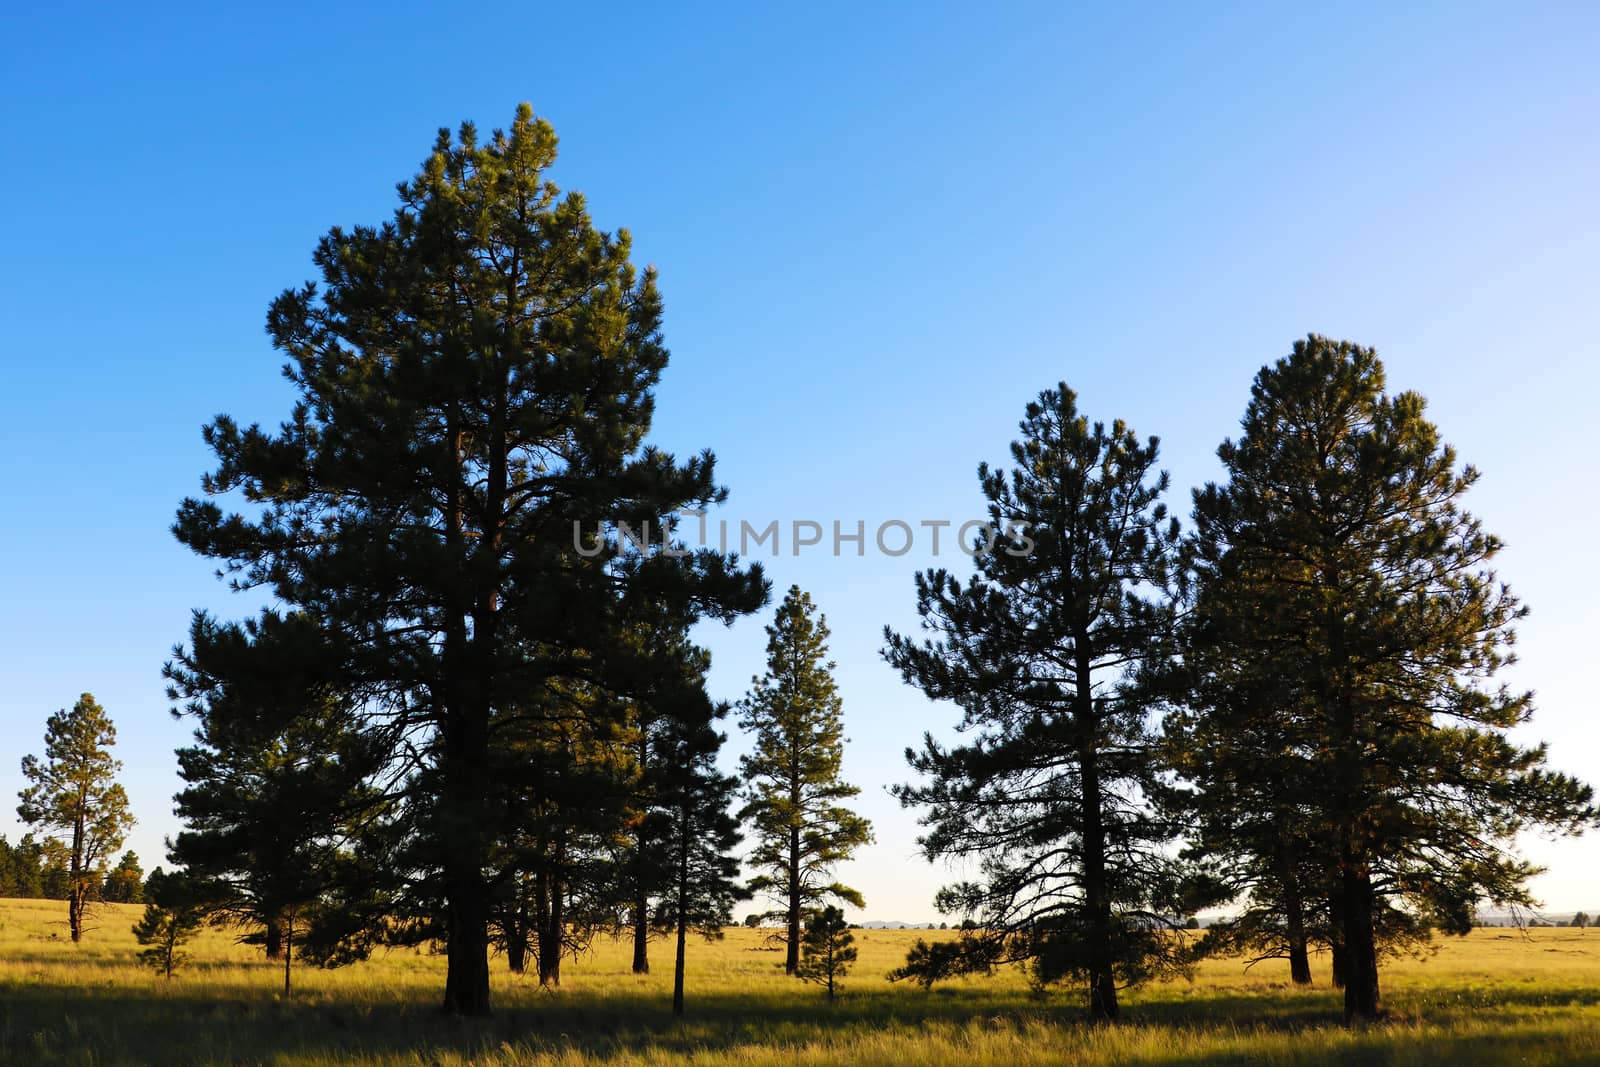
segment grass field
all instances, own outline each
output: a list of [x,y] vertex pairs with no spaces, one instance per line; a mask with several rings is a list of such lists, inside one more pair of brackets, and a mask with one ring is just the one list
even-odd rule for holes
[[1262,964],[1245,974],[1239,961],[1209,961],[1190,982],[1174,981],[1127,994],[1125,1023],[1104,1029],[1081,1025],[1078,1001],[1068,992],[1035,999],[1017,974],[956,983],[929,992],[883,980],[918,932],[856,931],[860,956],[843,998],[830,1007],[815,989],[782,977],[779,953],[763,950],[761,933],[731,929],[725,941],[690,943],[686,1020],[670,1016],[671,946],[655,944],[650,977],[630,974],[627,944],[602,939],[588,955],[565,965],[559,993],[495,969],[496,1015],[484,1022],[444,1019],[435,1010],[443,982],[443,958],[405,950],[337,971],[297,970],[294,998],[281,998],[281,972],[223,932],[207,931],[190,949],[194,962],[170,982],[141,968],[129,929],[140,908],[102,905],[81,945],[67,940],[64,902],[0,900],[0,1062],[7,1067],[54,1064],[228,1064],[495,1067],[530,1064],[684,1065],[936,1064],[1021,1066],[1039,1064],[1600,1064],[1600,931],[1488,929],[1444,942],[1430,960],[1394,962],[1385,973],[1385,992],[1396,1021],[1363,1031],[1344,1030],[1323,963],[1312,991],[1292,989],[1281,964]]

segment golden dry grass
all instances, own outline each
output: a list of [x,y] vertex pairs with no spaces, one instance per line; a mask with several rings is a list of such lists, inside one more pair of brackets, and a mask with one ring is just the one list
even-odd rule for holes
[[1389,964],[1383,978],[1395,1022],[1355,1032],[1340,1026],[1338,1002],[1321,967],[1314,990],[1293,990],[1280,963],[1266,963],[1246,972],[1239,961],[1209,961],[1188,981],[1167,982],[1127,994],[1125,1023],[1108,1029],[1083,1026],[1077,1000],[1069,991],[1036,998],[1016,973],[923,990],[885,981],[919,931],[856,931],[860,957],[841,1000],[830,1007],[815,989],[785,978],[759,932],[732,929],[722,942],[690,942],[687,1020],[671,1017],[669,945],[653,945],[656,974],[632,975],[627,944],[606,939],[563,969],[563,987],[554,993],[495,968],[495,1018],[471,1022],[440,1018],[434,1007],[444,982],[442,958],[405,950],[341,970],[296,969],[296,995],[282,998],[280,971],[222,931],[207,931],[189,948],[195,961],[169,982],[139,967],[130,928],[140,908],[103,905],[81,945],[67,941],[63,903],[0,900],[0,1062],[11,1065],[236,1064],[447,1067],[598,1063],[612,1065],[972,1064],[1017,1067],[1038,1064],[1600,1064],[1600,931],[1489,929],[1442,942],[1434,957]]

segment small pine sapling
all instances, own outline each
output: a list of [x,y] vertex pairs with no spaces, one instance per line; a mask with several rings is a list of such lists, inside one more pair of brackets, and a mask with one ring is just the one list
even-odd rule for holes
[[201,925],[203,913],[182,875],[163,875],[159,868],[151,874],[146,886],[146,893],[149,900],[141,920],[132,926],[132,930],[139,944],[146,947],[138,954],[142,962],[168,979],[189,960],[183,948]]
[[796,973],[799,978],[824,986],[829,1000],[833,1000],[842,989],[841,979],[857,959],[857,951],[853,945],[854,940],[840,908],[828,906],[813,913],[806,925],[802,946],[802,959]]

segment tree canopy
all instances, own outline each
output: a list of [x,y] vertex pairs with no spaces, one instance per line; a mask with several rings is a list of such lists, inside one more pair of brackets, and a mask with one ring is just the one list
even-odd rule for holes
[[[1477,902],[1528,906],[1526,879],[1537,870],[1510,850],[1514,834],[1529,826],[1576,833],[1597,819],[1589,787],[1545,768],[1545,748],[1517,746],[1505,732],[1530,718],[1533,696],[1500,683],[1524,608],[1489,566],[1502,545],[1460,503],[1479,475],[1442,440],[1417,393],[1387,394],[1383,367],[1373,349],[1312,335],[1257,376],[1239,436],[1218,449],[1229,479],[1194,494],[1197,639],[1192,649],[1200,680],[1192,711],[1177,723],[1190,748],[1205,754],[1219,737],[1228,743],[1186,767],[1199,786],[1202,809],[1228,820],[1246,809],[1280,821],[1288,832],[1234,834],[1227,851],[1270,866],[1272,844],[1322,863],[1329,921],[1343,956],[1346,1015],[1354,1020],[1379,1017],[1378,953],[1386,923],[1467,932]],[[1305,841],[1328,843],[1306,853]]]
[[1117,988],[1178,965],[1172,918],[1189,910],[1180,900],[1181,876],[1167,852],[1180,827],[1157,806],[1163,768],[1138,672],[1169,650],[1174,607],[1166,596],[1178,528],[1160,501],[1169,479],[1156,469],[1158,441],[1141,439],[1123,423],[1092,423],[1078,411],[1075,394],[1064,383],[1028,405],[1010,472],[979,465],[994,542],[974,545],[975,575],[965,584],[941,568],[916,577],[917,609],[928,637],[921,641],[886,630],[885,657],[911,685],[960,707],[965,743],[946,747],[927,734],[922,748],[906,754],[922,781],[896,788],[902,803],[924,809],[921,846],[928,859],[971,860],[979,875],[940,890],[937,907],[976,920],[977,927],[954,941],[919,945],[898,975],[928,982],[1009,962],[1025,962],[1040,983],[1082,982],[1093,1019],[1117,1017]]
[[217,464],[203,482],[209,498],[184,501],[175,528],[179,540],[223,565],[241,587],[264,587],[284,604],[317,618],[345,657],[340,671],[366,736],[383,741],[390,780],[402,784],[386,862],[373,869],[401,881],[393,897],[433,916],[447,947],[446,1009],[465,1014],[487,1013],[489,928],[497,892],[514,871],[493,859],[510,830],[503,786],[514,769],[498,757],[500,739],[522,724],[517,708],[556,708],[611,685],[631,601],[683,604],[697,616],[730,619],[760,606],[767,588],[761,574],[711,549],[652,554],[634,568],[617,565],[627,546],[577,530],[604,520],[670,533],[679,509],[706,507],[724,498],[709,451],[681,461],[647,444],[655,385],[667,361],[655,273],[632,266],[628,233],[596,230],[580,194],[562,195],[546,174],[556,155],[555,132],[523,104],[509,129],[482,139],[471,123],[439,136],[416,178],[401,184],[394,218],[380,225],[332,229],[315,248],[321,282],[287,290],[271,305],[267,326],[298,399],[276,432],[220,416],[204,430]]

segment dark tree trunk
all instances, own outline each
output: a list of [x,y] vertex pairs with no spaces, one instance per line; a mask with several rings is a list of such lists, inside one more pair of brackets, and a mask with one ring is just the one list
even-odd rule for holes
[[1112,915],[1109,883],[1106,870],[1106,849],[1093,696],[1090,686],[1091,668],[1087,655],[1088,635],[1082,632],[1077,643],[1079,651],[1077,667],[1078,691],[1075,702],[1074,715],[1079,733],[1079,765],[1082,791],[1081,828],[1084,903],[1089,932],[1089,1016],[1092,1021],[1114,1021],[1119,1013],[1114,968]]
[[1119,1011],[1113,966],[1112,939],[1112,919],[1105,866],[1104,839],[1098,769],[1093,755],[1086,755],[1083,762],[1083,807],[1084,899],[1089,925],[1089,1018],[1094,1021],[1116,1020]]
[[286,916],[283,931],[283,937],[282,954],[284,970],[284,998],[289,998],[291,994],[291,972],[293,948],[294,914],[292,910]]
[[685,1012],[684,996],[684,984],[687,924],[685,918],[680,912],[676,933],[676,955],[674,973],[673,1012],[681,1017]]
[[677,871],[676,952],[674,974],[673,1013],[681,1017],[684,1013],[684,987],[687,927],[689,827],[687,812],[681,814],[679,833]]
[[[495,831],[485,791],[494,779],[489,757],[489,730],[498,641],[499,577],[493,564],[501,546],[507,478],[507,445],[505,437],[506,372],[501,364],[487,438],[489,455],[479,533],[464,575],[470,593],[450,606],[444,646],[440,815],[434,826],[444,851],[443,876],[446,900],[447,970],[444,1009],[449,1014],[477,1017],[490,1015],[489,954],[493,896],[484,873]],[[459,551],[466,550],[467,526],[462,510],[468,495],[458,479],[450,487],[448,541]],[[457,433],[454,442],[459,454],[462,441]]]
[[1343,919],[1339,904],[1339,891],[1334,891],[1329,902],[1330,953],[1332,974],[1331,981],[1335,989],[1343,990],[1345,986],[1345,975],[1346,969],[1343,936]]
[[447,970],[444,1009],[447,1013],[466,1016],[487,1016],[490,1012],[488,961],[489,895],[477,870],[461,871],[458,865],[449,878],[446,924],[447,928]]
[[81,878],[73,877],[69,892],[69,925],[71,942],[77,943],[82,939],[84,916],[86,908],[86,890]]
[[282,958],[284,949],[283,944],[283,932],[280,920],[276,915],[267,919],[264,925],[264,944],[265,958],[270,961],[276,961]]
[[81,788],[78,795],[78,811],[74,822],[69,869],[69,928],[71,941],[77,944],[81,940],[87,896],[87,888],[83,868],[85,821],[84,807],[87,802]]
[[[798,826],[792,826],[790,830],[788,879],[790,884],[787,905],[787,942],[785,964],[785,974],[792,976],[798,973],[801,933],[801,913],[802,905],[800,857],[800,831]],[[799,810],[798,797],[798,788],[795,792],[795,810]]]
[[447,714],[443,740],[443,785],[437,833],[444,850],[447,974],[443,1010],[449,1014],[473,1017],[490,1015],[489,956],[489,929],[492,913],[491,891],[482,871],[488,852],[484,837],[490,826],[482,789],[490,779],[488,764],[488,701],[467,700]]
[[633,952],[632,971],[637,974],[645,974],[649,973],[648,950],[649,931],[648,910],[648,901],[642,896],[634,902],[633,913]]
[[1313,985],[1313,979],[1310,967],[1308,944],[1302,932],[1298,940],[1291,937],[1289,948],[1289,958],[1291,978],[1292,982],[1297,985]]
[[516,898],[503,924],[503,934],[509,970],[516,975],[525,973],[529,948],[529,935],[527,911],[520,885],[515,888]]
[[537,911],[536,920],[538,977],[541,985],[554,987],[560,985],[560,965],[564,944],[564,919],[562,905],[564,889],[559,879],[541,873],[537,878]]
[[[636,974],[647,974],[649,970],[648,949],[649,933],[649,895],[646,871],[648,864],[647,856],[649,851],[645,837],[648,821],[640,819],[635,846],[635,896],[632,913],[633,937],[633,950],[632,971]],[[648,722],[643,722],[640,727],[636,757],[642,777],[649,764],[651,735]]]
[[1297,985],[1309,985],[1313,982],[1309,960],[1308,938],[1305,927],[1304,911],[1297,878],[1286,862],[1283,873],[1286,929],[1291,977],[1292,982]]
[[1341,913],[1343,917],[1344,997],[1346,1022],[1364,1022],[1380,1019],[1384,1016],[1379,988],[1374,927],[1375,903],[1369,871],[1353,861],[1347,861],[1341,876]]

